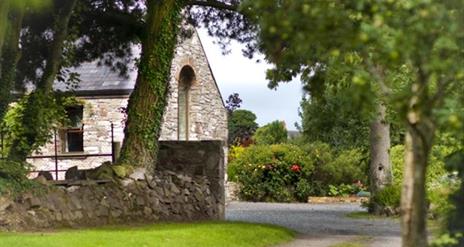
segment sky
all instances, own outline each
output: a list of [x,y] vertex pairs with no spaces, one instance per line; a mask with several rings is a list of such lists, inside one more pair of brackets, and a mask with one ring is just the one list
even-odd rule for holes
[[301,84],[297,79],[289,83],[281,84],[276,90],[272,90],[267,87],[268,82],[265,78],[266,69],[271,68],[271,65],[264,63],[266,62],[257,63],[255,59],[251,60],[243,56],[241,51],[242,45],[234,41],[230,46],[231,54],[223,55],[219,46],[214,43],[214,39],[207,35],[205,30],[200,29],[198,31],[208,59],[217,83],[220,89],[222,95],[225,101],[231,93],[238,93],[243,101],[241,109],[246,109],[254,112],[257,116],[257,122],[260,126],[276,120],[285,121],[289,130],[296,130],[295,123],[301,121],[298,115],[298,110],[302,96]]

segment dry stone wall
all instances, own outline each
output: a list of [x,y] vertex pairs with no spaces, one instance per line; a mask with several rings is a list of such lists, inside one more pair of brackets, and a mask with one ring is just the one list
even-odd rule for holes
[[29,193],[18,197],[14,199],[0,198],[0,230],[14,231],[23,230],[39,230],[63,227],[100,226],[98,225],[125,223],[139,223],[163,221],[184,221],[214,219],[221,219],[215,206],[216,200],[209,187],[207,177],[191,177],[168,172],[164,172],[149,180],[133,181],[122,184],[111,183],[97,184],[90,181],[84,184],[67,187],[51,187],[36,195]]
[[155,176],[140,174],[136,171],[128,178],[115,182],[109,182],[101,183],[93,180],[73,181],[61,186],[47,186],[44,191],[40,191],[36,194],[28,193],[14,197],[0,197],[0,230],[31,230],[64,227],[93,226],[109,224],[166,221],[217,220],[224,219],[224,162],[223,143],[219,141],[200,141],[196,142],[161,142],[159,164],[156,169]]

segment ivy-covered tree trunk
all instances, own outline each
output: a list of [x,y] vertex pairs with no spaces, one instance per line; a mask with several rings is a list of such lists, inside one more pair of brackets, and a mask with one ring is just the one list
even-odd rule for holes
[[37,84],[36,92],[29,96],[28,101],[25,107],[21,121],[23,132],[20,133],[13,139],[8,158],[17,161],[25,161],[28,155],[32,152],[34,148],[45,144],[50,130],[51,119],[45,119],[46,111],[50,111],[47,106],[52,106],[54,101],[51,94],[53,91],[53,84],[61,65],[64,43],[68,34],[68,26],[71,15],[77,0],[66,0],[56,17],[54,25],[54,30],[53,41],[50,47],[45,68],[41,79]]
[[434,136],[435,128],[430,108],[427,108],[427,97],[425,88],[419,91],[420,85],[414,83],[413,88],[414,93],[421,94],[413,96],[407,115],[407,121],[408,125],[405,142],[405,162],[403,184],[401,200],[401,204],[402,247],[408,247],[427,246],[426,217],[427,213],[426,192],[426,170]]
[[21,8],[10,12],[9,15],[9,20],[7,25],[7,29],[5,43],[3,47],[1,55],[0,78],[0,124],[3,120],[3,118],[11,101],[11,93],[14,88],[16,69],[17,64],[20,58],[19,42],[22,23],[24,12]]
[[[377,115],[375,120],[370,124],[370,163],[369,170],[370,188],[372,195],[376,194],[380,190],[392,183],[392,172],[389,154],[390,144],[390,125],[386,119],[386,108],[384,104],[379,103],[377,107]],[[380,213],[381,208],[374,204],[373,213],[376,214]]]
[[177,41],[177,35],[181,19],[181,13],[183,1],[175,0],[166,0],[162,1],[148,0],[148,14],[146,24],[146,36],[142,43],[142,53],[138,71],[138,75],[134,90],[130,97],[127,112],[128,116],[124,132],[125,136],[120,157],[118,163],[123,165],[145,167],[148,171],[153,172],[157,156],[158,139],[160,135],[162,120],[166,105],[171,66]]

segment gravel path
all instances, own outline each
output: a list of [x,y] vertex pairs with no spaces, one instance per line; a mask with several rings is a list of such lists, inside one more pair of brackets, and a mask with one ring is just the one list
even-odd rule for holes
[[242,221],[258,223],[265,223],[279,225],[294,230],[299,234],[296,241],[282,246],[289,247],[327,247],[340,242],[358,240],[366,244],[366,246],[385,247],[393,247],[400,246],[400,229],[398,221],[383,219],[356,219],[345,217],[349,213],[366,211],[357,204],[296,204],[262,203],[232,202],[227,206],[226,215],[227,219],[233,221]]

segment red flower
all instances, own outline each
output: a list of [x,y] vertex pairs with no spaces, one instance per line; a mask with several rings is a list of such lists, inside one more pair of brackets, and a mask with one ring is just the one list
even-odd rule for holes
[[290,171],[296,172],[300,172],[301,171],[301,167],[297,164],[293,164],[290,169],[292,170]]

